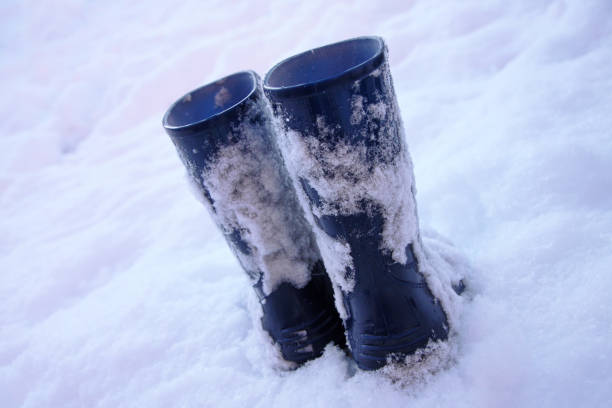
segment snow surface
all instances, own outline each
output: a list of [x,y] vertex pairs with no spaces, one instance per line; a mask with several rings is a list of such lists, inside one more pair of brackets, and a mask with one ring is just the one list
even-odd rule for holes
[[[333,406],[608,407],[612,400],[612,250],[612,1],[544,0],[503,1],[299,2],[182,2],[172,5],[152,2],[4,1],[0,5],[1,139],[0,144],[0,407]],[[473,301],[464,305],[453,364],[435,373],[423,366],[395,383],[386,375],[358,371],[340,350],[330,347],[324,356],[295,371],[275,371],[268,362],[265,346],[250,320],[247,304],[251,291],[247,279],[205,210],[189,193],[182,166],[159,122],[166,108],[181,94],[232,72],[250,68],[262,73],[282,58],[310,48],[354,36],[382,34],[389,46],[391,68],[414,168],[421,225],[426,227],[423,242],[439,254],[464,253],[476,269]]]

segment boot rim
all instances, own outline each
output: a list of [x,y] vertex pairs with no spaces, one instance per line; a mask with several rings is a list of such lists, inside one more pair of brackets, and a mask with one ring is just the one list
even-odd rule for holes
[[[162,120],[162,124],[166,131],[174,137],[187,136],[192,135],[205,128],[214,128],[219,121],[230,121],[244,103],[252,97],[258,89],[260,81],[259,77],[256,72],[249,70],[237,72],[221,78],[201,86],[185,94],[175,101],[168,109],[164,115]],[[193,120],[182,123],[173,121],[173,115],[177,114],[180,109],[182,104],[191,100],[195,97],[221,90],[224,85],[242,80],[250,81],[250,85],[246,92],[238,92],[238,96],[234,98],[230,95],[231,101],[224,108],[218,111],[209,111],[197,116]]]
[[[385,58],[385,44],[383,38],[378,36],[360,36],[308,50],[285,59],[273,66],[266,74],[263,81],[264,90],[268,93],[281,97],[300,97],[319,92],[341,82],[348,80],[353,81],[359,79],[373,71],[381,65]],[[315,76],[312,78],[284,83],[276,78],[285,70],[290,71],[294,68],[308,64],[314,66],[322,60],[329,59],[328,52],[334,52],[340,56],[345,56],[352,49],[357,47],[371,47],[370,52],[365,51],[364,55],[357,64],[344,63],[345,67],[337,72],[319,78]]]

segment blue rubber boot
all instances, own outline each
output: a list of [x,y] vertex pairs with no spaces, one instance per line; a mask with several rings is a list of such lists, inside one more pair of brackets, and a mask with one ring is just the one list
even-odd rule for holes
[[264,79],[264,91],[271,101],[279,132],[279,145],[299,196],[314,228],[325,265],[337,292],[341,293],[344,306],[340,312],[345,324],[353,357],[361,369],[371,370],[381,368],[391,359],[404,357],[427,345],[429,341],[445,339],[448,333],[446,314],[420,271],[419,258],[423,255],[416,210],[412,165],[405,143],[401,121],[388,65],[386,45],[379,37],[361,37],[311,50],[282,61],[270,70]]
[[173,142],[184,165],[197,195],[205,205],[250,279],[261,304],[261,324],[279,348],[285,361],[301,363],[319,356],[327,344],[332,341],[341,346],[345,343],[344,330],[334,303],[331,283],[325,271],[311,228],[305,218],[283,164],[281,156],[272,139],[271,113],[263,95],[259,78],[251,71],[234,74],[190,92],[172,105],[163,118],[163,126]]

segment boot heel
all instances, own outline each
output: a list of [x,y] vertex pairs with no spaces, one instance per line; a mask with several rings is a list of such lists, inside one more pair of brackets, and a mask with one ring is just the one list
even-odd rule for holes
[[304,287],[299,289],[287,283],[283,283],[271,294],[260,299],[263,310],[262,326],[280,346],[281,353],[286,360],[301,363],[318,357],[322,354],[325,347],[330,341],[343,348],[346,343],[343,326],[333,303],[333,294],[331,290],[331,283],[326,275],[317,275],[313,274],[311,281]]

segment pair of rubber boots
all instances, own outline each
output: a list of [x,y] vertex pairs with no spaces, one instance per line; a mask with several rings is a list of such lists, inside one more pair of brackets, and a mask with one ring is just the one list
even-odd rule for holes
[[430,342],[448,337],[447,317],[440,303],[433,295],[418,266],[422,253],[414,193],[413,174],[387,60],[387,48],[380,37],[361,37],[314,49],[285,60],[270,69],[262,83],[253,71],[237,73],[194,90],[173,104],[163,118],[163,125],[173,141],[195,187],[252,283],[261,304],[261,323],[286,360],[300,364],[319,356],[330,341],[344,347],[346,334],[352,356],[360,368],[368,370],[380,368],[392,359],[410,355]]

